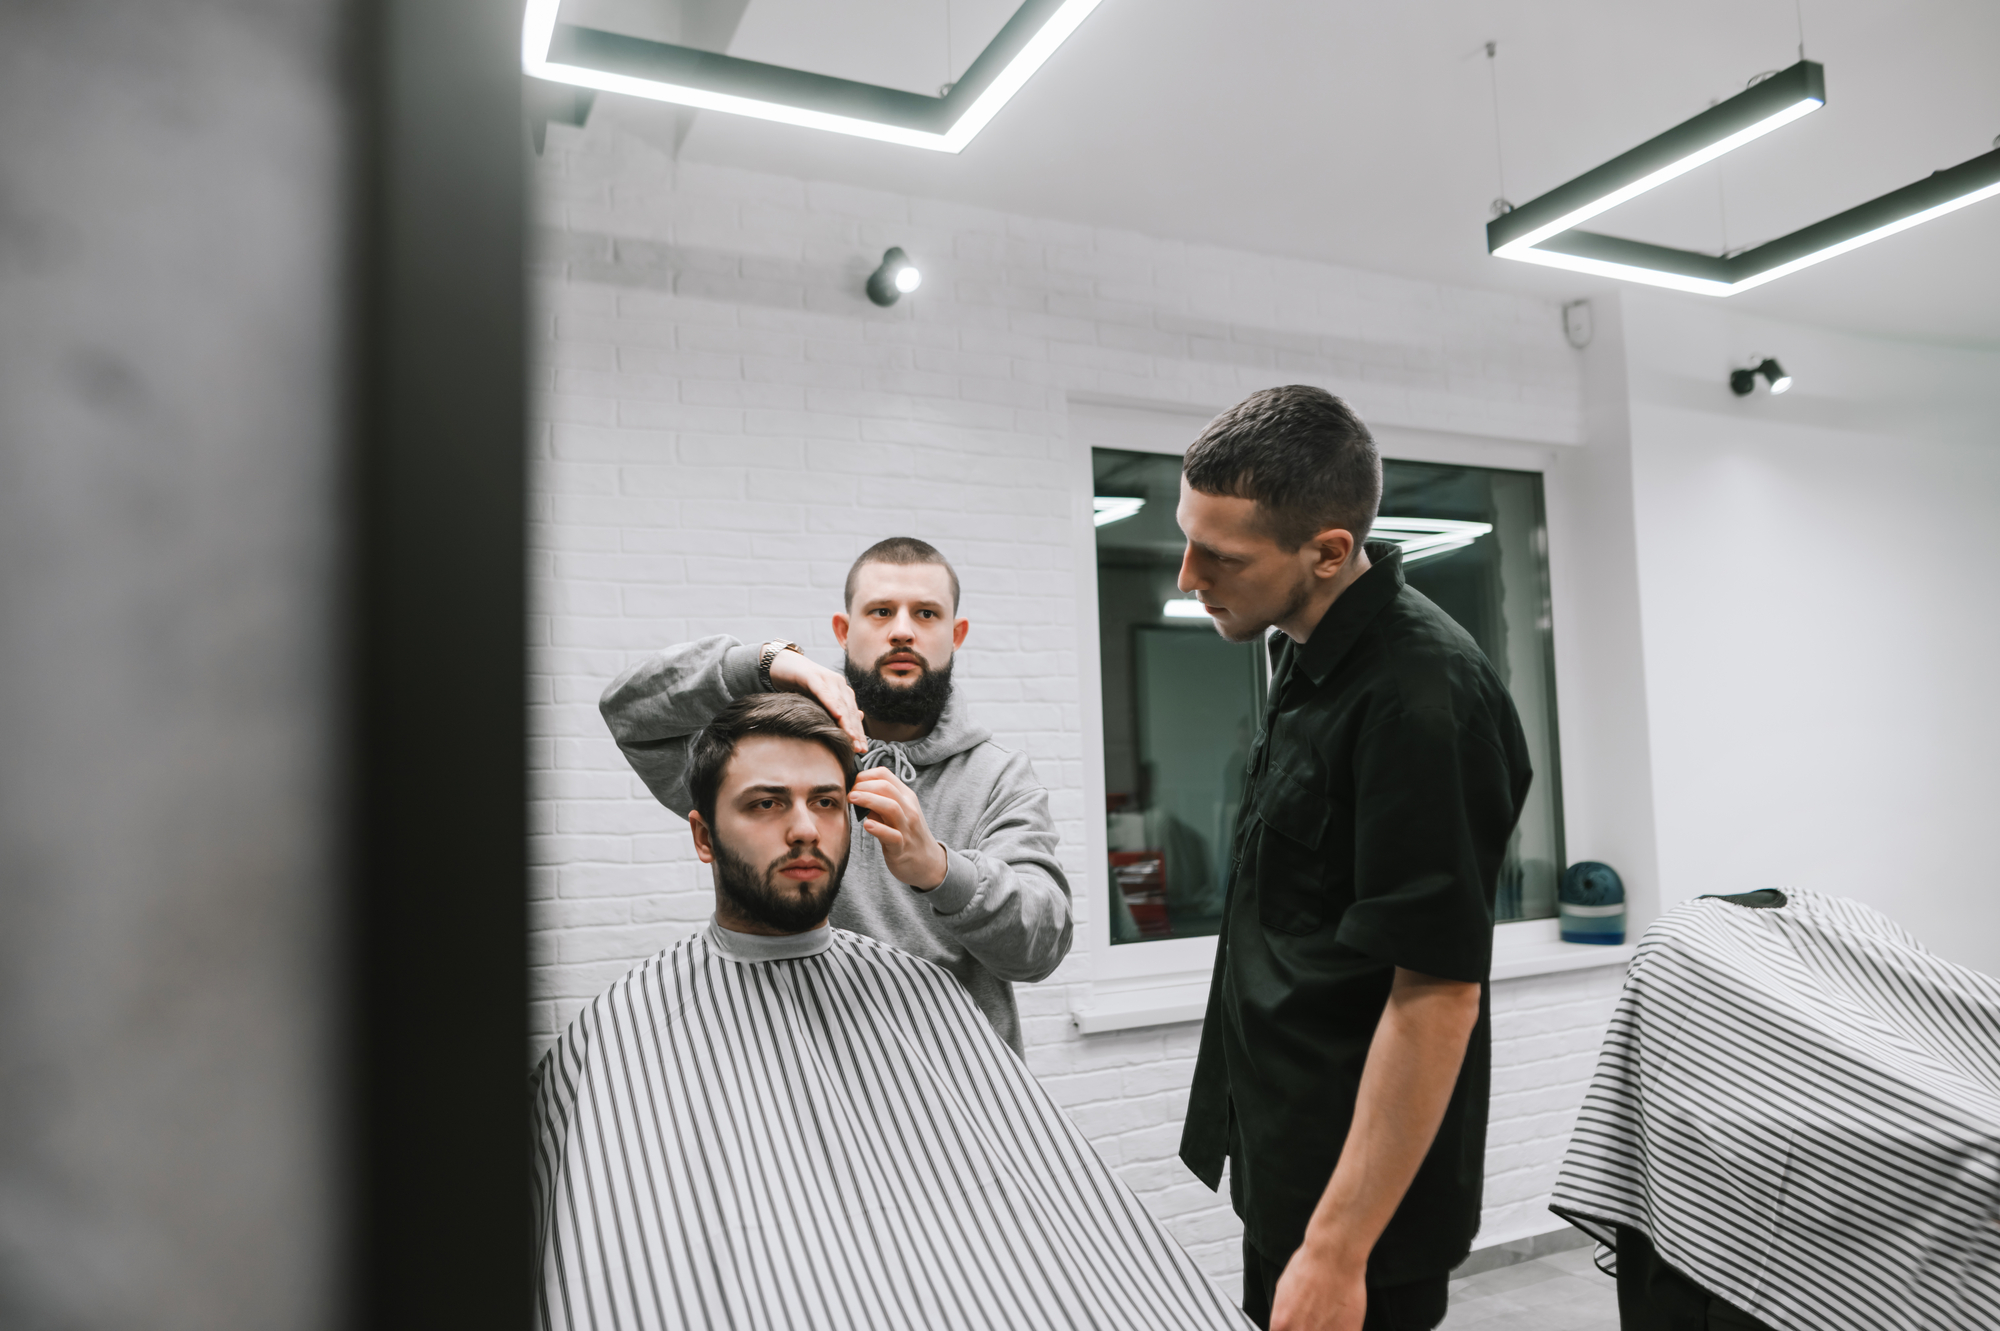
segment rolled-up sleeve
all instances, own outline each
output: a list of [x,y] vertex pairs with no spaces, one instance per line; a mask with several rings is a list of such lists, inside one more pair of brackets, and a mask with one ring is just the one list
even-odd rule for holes
[[639,661],[610,684],[600,698],[600,712],[625,758],[660,803],[685,818],[693,805],[687,784],[688,764],[693,737],[730,703],[755,691],[760,646],[739,644],[734,638],[718,635],[677,646]]
[[1516,775],[1495,739],[1484,733],[1483,718],[1443,706],[1398,707],[1372,722],[1357,741],[1354,757],[1356,809],[1354,901],[1338,925],[1338,942],[1397,967],[1445,979],[1474,982],[1489,978],[1493,921],[1488,886],[1495,878],[1517,815]]

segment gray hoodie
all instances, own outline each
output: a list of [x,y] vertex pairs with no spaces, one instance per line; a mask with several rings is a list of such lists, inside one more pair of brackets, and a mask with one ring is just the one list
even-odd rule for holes
[[[1056,855],[1058,843],[1044,791],[1025,756],[1000,747],[969,716],[963,699],[954,693],[931,733],[907,744],[876,741],[861,766],[886,766],[914,789],[931,831],[947,849],[948,871],[941,885],[925,893],[894,880],[875,838],[856,827],[842,891],[832,910],[832,924],[880,940],[945,968],[958,978],[1001,1037],[1019,1053],[1023,1045],[1010,981],[1037,982],[1056,970],[1073,941],[1068,885]],[[692,737],[732,701],[756,692],[759,648],[719,635],[669,649],[620,675],[601,696],[600,710],[626,758],[662,804],[684,817],[693,806],[687,784],[687,756]]]

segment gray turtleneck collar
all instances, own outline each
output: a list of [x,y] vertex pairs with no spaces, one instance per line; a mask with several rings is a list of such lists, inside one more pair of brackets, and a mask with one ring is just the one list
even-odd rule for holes
[[824,923],[818,928],[798,934],[770,936],[745,933],[727,929],[712,916],[707,935],[711,947],[721,956],[740,963],[758,963],[808,957],[823,952],[832,944],[832,929]]

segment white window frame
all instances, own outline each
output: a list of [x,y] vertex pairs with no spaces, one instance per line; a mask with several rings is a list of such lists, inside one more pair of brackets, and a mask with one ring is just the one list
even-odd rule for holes
[[[1101,676],[1091,450],[1101,447],[1179,456],[1214,412],[1161,405],[1145,406],[1072,396],[1069,405],[1082,737],[1087,863],[1082,891],[1090,905],[1078,925],[1090,954],[1089,995],[1072,1008],[1073,1023],[1085,1034],[1199,1020],[1205,1011],[1216,948],[1215,937],[1159,940],[1112,945],[1109,935],[1109,889]],[[1567,507],[1557,502],[1564,477],[1558,457],[1572,448],[1392,426],[1370,426],[1382,455],[1388,459],[1540,472],[1552,550],[1569,548],[1554,529]],[[1492,977],[1495,981],[1629,961],[1634,948],[1562,943],[1557,919],[1547,918],[1496,925]],[[1561,718],[1575,681],[1557,678],[1557,715]],[[1583,774],[1565,772],[1565,814],[1570,786]],[[1563,597],[1557,593],[1556,620],[1563,622]]]

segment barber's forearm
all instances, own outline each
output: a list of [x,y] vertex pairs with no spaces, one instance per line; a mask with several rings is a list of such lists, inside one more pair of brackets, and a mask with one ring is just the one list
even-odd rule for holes
[[946,879],[931,896],[941,920],[982,963],[999,978],[1022,983],[1037,982],[1052,973],[1068,953],[1073,934],[1069,897],[1059,868],[1036,857],[1011,863],[983,849],[977,853],[952,852]]
[[646,744],[695,734],[736,698],[755,690],[755,666],[759,647],[742,645],[722,634],[669,648],[634,664],[607,687],[598,702],[601,714],[614,738],[622,745]]
[[1479,985],[1440,979],[1397,968],[1387,1005],[1372,1040],[1358,1093],[1356,1111],[1337,1166],[1307,1228],[1304,1245],[1321,1258],[1348,1270],[1363,1270],[1371,1251],[1401,1202],[1433,1142],[1456,1083],[1479,1011]]

